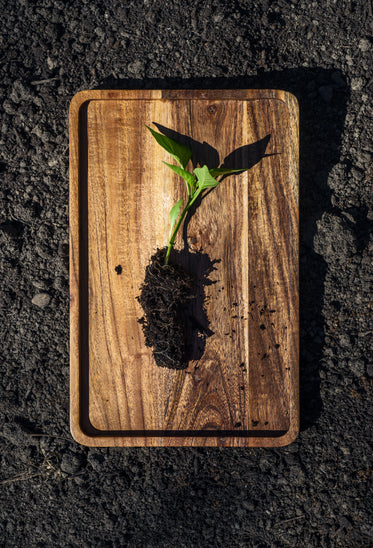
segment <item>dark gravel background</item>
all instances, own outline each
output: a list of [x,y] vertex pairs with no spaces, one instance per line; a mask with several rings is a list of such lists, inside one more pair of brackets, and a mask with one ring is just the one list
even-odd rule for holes
[[[372,0],[282,0],[255,2],[232,0],[119,1],[1,0],[0,7],[1,78],[0,307],[1,350],[0,409],[1,417],[0,546],[55,547],[193,547],[372,546],[369,445],[371,428],[369,400],[373,378],[372,339],[373,222],[371,92]],[[297,441],[287,448],[270,450],[154,449],[92,450],[77,445],[69,436],[68,395],[68,105],[76,91],[97,87],[185,87],[194,88],[279,87],[297,94],[301,111],[301,333],[302,431]]]

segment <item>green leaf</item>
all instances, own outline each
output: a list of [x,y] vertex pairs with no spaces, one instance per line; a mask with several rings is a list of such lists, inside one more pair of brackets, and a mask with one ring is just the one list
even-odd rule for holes
[[190,194],[193,190],[194,185],[195,181],[195,177],[194,175],[178,166],[173,165],[169,164],[168,163],[163,161],[163,163],[180,176],[186,181],[188,189],[188,193]]
[[170,213],[170,219],[171,227],[170,232],[171,234],[174,227],[174,226],[179,215],[179,214],[183,200],[184,199],[181,199],[171,208]]
[[208,168],[205,164],[202,168],[195,168],[194,171],[197,177],[197,184],[199,189],[210,188],[212,188],[216,187],[219,183],[219,181],[218,181],[212,177]]
[[216,177],[220,175],[227,175],[239,172],[247,171],[247,169],[236,169],[220,168],[216,168],[214,169],[210,169],[209,171],[212,177]]
[[146,125],[147,128],[151,133],[160,146],[166,150],[178,163],[184,170],[192,155],[192,152],[187,146],[180,143],[153,130],[153,129]]

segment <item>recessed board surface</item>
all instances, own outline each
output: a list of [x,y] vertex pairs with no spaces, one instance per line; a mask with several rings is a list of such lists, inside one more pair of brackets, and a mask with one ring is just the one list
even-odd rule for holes
[[[70,175],[71,399],[71,428],[76,441],[91,446],[276,446],[288,444],[297,436],[299,422],[298,378],[298,110],[295,98],[286,92],[274,90],[124,90],[80,92],[73,98],[70,111]],[[252,165],[249,171],[228,178],[204,199],[189,223],[186,235],[190,253],[189,268],[193,262],[193,252],[201,249],[216,264],[206,287],[206,312],[213,335],[207,339],[203,355],[184,371],[174,371],[157,367],[145,342],[138,319],[143,314],[136,298],[150,254],[166,244],[169,232],[168,213],[173,203],[185,194],[184,183],[161,160],[172,163],[170,156],[159,147],[145,127],[153,123],[192,138],[207,162],[233,160],[237,167]],[[181,234],[175,248],[182,249],[185,243]],[[114,268],[119,265],[123,268],[119,276]]]

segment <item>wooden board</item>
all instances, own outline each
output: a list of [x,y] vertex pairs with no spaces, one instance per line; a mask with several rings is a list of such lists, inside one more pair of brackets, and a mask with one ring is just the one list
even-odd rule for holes
[[[82,91],[73,98],[70,109],[70,279],[71,301],[71,428],[75,441],[90,446],[218,446],[245,447],[286,445],[297,437],[299,425],[298,379],[298,108],[296,99],[289,93],[277,90],[121,90],[117,91]],[[141,327],[137,321],[143,313],[136,299],[149,258],[156,248],[166,245],[169,230],[168,215],[171,206],[185,193],[183,181],[161,162],[172,159],[155,141],[144,126],[155,123],[190,137],[212,158],[219,154],[219,165],[234,151],[236,166],[253,165],[248,172],[228,178],[204,199],[188,226],[188,243],[192,251],[202,248],[212,260],[220,260],[209,277],[213,283],[206,288],[208,318],[213,335],[207,339],[204,354],[184,371],[173,371],[155,366],[150,349],[145,347]],[[180,236],[175,247],[182,247],[183,242]],[[122,274],[118,275],[115,268],[122,265]]]

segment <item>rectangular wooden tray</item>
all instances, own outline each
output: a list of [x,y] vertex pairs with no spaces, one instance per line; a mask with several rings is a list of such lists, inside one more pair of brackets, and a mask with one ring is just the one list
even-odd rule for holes
[[[76,441],[89,446],[283,446],[295,440],[299,427],[298,372],[299,337],[298,304],[298,106],[294,95],[278,90],[108,90],[79,92],[72,100],[70,108],[70,170],[71,430]],[[139,319],[143,313],[136,299],[149,258],[156,248],[166,246],[169,230],[168,215],[171,205],[184,195],[184,182],[161,162],[172,162],[171,157],[159,147],[145,127],[154,123],[194,139],[205,151],[219,154],[219,166],[228,156],[253,167],[245,173],[229,177],[205,198],[189,224],[187,236],[191,251],[201,248],[213,260],[220,260],[210,275],[211,284],[206,287],[206,309],[213,335],[207,339],[203,356],[182,372],[155,366],[150,349],[145,346]],[[122,266],[122,274],[118,275],[115,268]],[[177,247],[184,245],[180,236]]]

